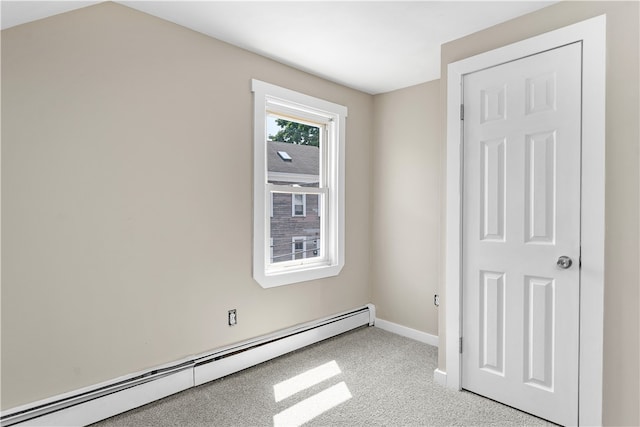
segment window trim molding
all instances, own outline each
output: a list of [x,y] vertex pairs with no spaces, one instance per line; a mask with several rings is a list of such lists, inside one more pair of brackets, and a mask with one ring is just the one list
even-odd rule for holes
[[[345,250],[345,143],[347,107],[258,80],[252,78],[251,89],[254,94],[254,172],[253,199],[253,278],[264,288],[268,288],[324,278],[338,275],[344,266]],[[328,190],[322,206],[326,209],[328,227],[324,237],[323,250],[325,255],[317,262],[307,262],[296,265],[287,265],[280,268],[268,269],[269,241],[267,234],[270,216],[265,179],[267,172],[265,139],[267,106],[278,111],[306,120],[316,121],[319,116],[327,123],[328,140],[335,141],[327,143],[326,154],[327,166],[325,170]],[[304,188],[315,193],[312,188]]]

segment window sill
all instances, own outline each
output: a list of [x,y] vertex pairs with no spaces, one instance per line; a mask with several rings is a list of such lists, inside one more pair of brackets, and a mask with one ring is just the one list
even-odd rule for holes
[[254,279],[264,288],[268,288],[298,283],[313,280],[337,276],[341,271],[344,265],[340,264],[328,265],[307,265],[300,267],[294,267],[266,272],[254,272]]

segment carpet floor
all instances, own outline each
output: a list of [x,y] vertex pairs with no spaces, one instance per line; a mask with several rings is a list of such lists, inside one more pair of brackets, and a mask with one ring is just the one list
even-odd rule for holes
[[540,426],[553,424],[472,393],[452,391],[433,382],[433,373],[437,365],[437,348],[373,327],[363,327],[288,354],[229,376],[171,396],[94,424],[95,427],[140,426],[289,426],[293,425],[320,426]]

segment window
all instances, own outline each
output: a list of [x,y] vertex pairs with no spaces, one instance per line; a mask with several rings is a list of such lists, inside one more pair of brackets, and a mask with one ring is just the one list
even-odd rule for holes
[[293,160],[289,154],[285,151],[278,151],[277,153],[282,160],[291,162]]
[[344,137],[347,111],[346,107],[253,79],[254,105],[254,215],[253,275],[260,285],[266,288],[338,275],[344,264]]
[[292,216],[306,216],[306,194],[292,194]]
[[291,259],[294,260],[304,258],[306,258],[306,237],[292,237],[292,254]]

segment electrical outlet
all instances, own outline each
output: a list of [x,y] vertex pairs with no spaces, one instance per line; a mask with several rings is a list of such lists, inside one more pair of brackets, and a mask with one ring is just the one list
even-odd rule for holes
[[233,326],[237,324],[237,316],[236,309],[233,309],[228,311],[228,324],[229,326]]
[[439,297],[439,295],[435,294],[434,297],[434,305],[437,307],[439,307],[440,302]]

